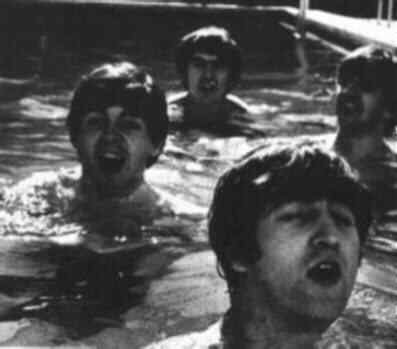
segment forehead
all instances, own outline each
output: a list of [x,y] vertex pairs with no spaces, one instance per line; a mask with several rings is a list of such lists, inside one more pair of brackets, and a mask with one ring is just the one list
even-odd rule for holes
[[348,78],[359,77],[364,75],[368,76],[369,75],[375,75],[379,74],[382,70],[380,66],[374,62],[370,62],[366,59],[362,58],[362,59],[358,58],[353,60],[348,60],[342,63],[340,67],[338,77],[341,78]]
[[281,203],[273,207],[268,208],[263,211],[261,217],[266,219],[266,217],[273,216],[285,212],[296,212],[310,210],[338,210],[343,211],[349,214],[353,215],[353,213],[349,206],[341,202],[325,199],[318,199],[320,200],[308,201],[301,201],[297,200]]
[[193,54],[192,59],[199,59],[207,61],[215,61],[219,59],[218,55],[213,54],[200,51]]
[[136,113],[131,112],[127,107],[118,104],[116,105],[111,105],[96,109],[86,113],[86,117],[98,116],[99,115],[105,116],[109,118],[114,118],[122,116],[125,117],[134,119],[138,119],[142,120],[142,118]]

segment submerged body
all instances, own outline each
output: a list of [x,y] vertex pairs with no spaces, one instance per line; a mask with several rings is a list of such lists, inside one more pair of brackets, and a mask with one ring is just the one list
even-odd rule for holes
[[[194,217],[204,216],[209,200],[209,192],[213,187],[215,179],[227,165],[263,141],[265,135],[267,143],[275,144],[282,143],[278,137],[301,135],[305,138],[314,139],[331,137],[335,130],[334,112],[330,97],[321,92],[326,87],[333,89],[332,81],[323,78],[340,61],[340,56],[325,49],[318,43],[308,42],[312,75],[306,88],[293,85],[263,87],[261,69],[256,66],[267,58],[267,52],[249,53],[250,75],[257,78],[255,85],[243,84],[237,93],[251,106],[261,110],[262,114],[251,119],[252,127],[261,130],[260,139],[251,137],[235,137],[227,140],[222,132],[216,135],[203,132],[192,140],[191,133],[173,132],[170,138],[166,158],[147,173],[147,181],[160,196],[164,195],[169,202],[179,198],[178,211],[182,213],[176,220],[192,218],[191,211],[184,209],[193,202],[199,205],[202,211]],[[125,305],[123,316],[103,315],[104,305],[99,301],[95,307],[101,313],[96,320],[102,327],[95,327],[94,334],[85,332],[88,322],[79,321],[79,313],[73,311],[79,304],[87,315],[85,299],[74,299],[69,303],[59,303],[64,305],[51,312],[69,320],[64,327],[68,330],[78,323],[83,338],[77,344],[96,345],[108,348],[117,345],[132,348],[140,348],[151,341],[160,341],[166,335],[174,335],[201,330],[218,319],[225,309],[217,307],[217,296],[224,301],[227,295],[219,283],[210,283],[209,280],[218,280],[215,270],[215,263],[207,251],[196,258],[184,251],[186,263],[149,283],[157,292],[153,292],[150,305],[134,297],[134,304]],[[63,90],[45,87],[22,104],[16,104],[11,107],[2,105],[5,133],[2,139],[3,156],[6,164],[1,168],[3,176],[12,179],[28,176],[37,170],[48,169],[51,165],[64,166],[74,160],[72,150],[67,147],[68,139],[64,129],[64,112],[53,112],[55,106],[68,105],[70,97],[70,70],[73,65],[65,64],[62,69],[62,78],[57,82]],[[394,307],[396,300],[371,287],[361,286],[356,291],[345,315],[327,334],[320,348],[332,348],[337,344],[352,348],[369,346],[382,348],[396,346]],[[29,330],[26,317],[35,317],[37,312],[16,313],[10,326],[27,328],[16,340],[9,341],[10,345],[40,345],[66,343],[65,331],[51,332],[55,319]],[[153,59],[153,71],[157,72],[167,86],[173,87],[174,71],[170,68],[172,63],[156,56],[147,57]],[[29,219],[23,223],[33,238],[51,233],[51,229],[39,229],[39,225],[32,222],[44,222],[33,213],[41,210],[37,199]],[[177,237],[166,227],[176,221],[173,215],[167,222],[163,222],[163,230],[156,235],[157,230],[150,231],[157,240],[166,239],[170,248],[180,248]],[[88,63],[79,52],[66,52],[65,57],[73,57],[79,73],[94,62],[102,62],[104,57],[93,50]],[[101,246],[105,251],[125,247],[121,239],[91,242],[91,246]],[[115,54],[126,55],[120,39],[120,46],[103,51],[107,61],[114,61]],[[387,274],[393,273],[392,258],[387,256],[384,263],[374,267],[387,268]],[[127,52],[139,61],[146,52],[143,48]],[[163,259],[146,251],[147,260],[166,265]],[[69,202],[67,191],[55,200],[62,208],[63,203]],[[15,294],[2,293],[2,310],[7,299],[14,299]],[[75,231],[60,223],[58,232]],[[106,281],[97,281],[97,290],[106,288]],[[5,292],[15,287],[7,277],[3,285],[9,285]],[[13,225],[18,222],[19,205],[14,212]],[[197,219],[190,233],[194,235],[201,219]],[[143,285],[140,281],[134,280],[135,293]],[[15,229],[8,237],[15,240],[18,233]],[[15,280],[13,269],[9,269],[7,274]],[[75,338],[76,332],[68,332],[67,336]],[[59,218],[53,210],[52,222]],[[184,343],[195,343],[188,338],[184,337]],[[388,241],[395,239],[395,235],[388,235]],[[36,305],[45,302],[44,298],[37,301]],[[172,35],[172,28],[164,34]],[[54,192],[58,193],[58,186],[54,185]],[[164,57],[168,57],[169,46]],[[36,285],[34,280],[28,284]],[[203,228],[202,242],[205,237]],[[215,341],[197,343],[215,343]],[[321,76],[314,76],[318,71]],[[33,137],[40,134],[44,137]]]
[[173,97],[168,100],[168,109],[171,123],[177,125],[188,125],[192,127],[205,127],[206,129],[217,128],[227,125],[228,123],[233,124],[233,122],[242,118],[248,118],[249,108],[243,100],[236,96],[231,94],[227,94],[221,103],[200,105],[195,103],[195,102],[186,91]]

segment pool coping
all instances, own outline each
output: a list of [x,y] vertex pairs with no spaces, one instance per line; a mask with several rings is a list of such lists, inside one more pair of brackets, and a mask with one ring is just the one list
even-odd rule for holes
[[[209,3],[205,0],[198,0],[186,3],[180,0],[153,0],[148,1],[142,0],[2,0],[0,6],[18,6],[22,8],[34,6],[56,7],[61,6],[116,8],[143,11],[161,11],[208,13],[229,13],[257,15],[274,11],[283,14],[285,19],[298,25],[300,21],[300,11],[297,7],[285,6],[243,5],[228,3]],[[397,21],[388,22],[385,20],[379,21],[375,18],[367,18],[351,17],[315,9],[306,10],[304,28],[308,31],[337,43],[348,49],[352,49],[360,45],[371,44],[376,44],[392,50],[397,49]]]

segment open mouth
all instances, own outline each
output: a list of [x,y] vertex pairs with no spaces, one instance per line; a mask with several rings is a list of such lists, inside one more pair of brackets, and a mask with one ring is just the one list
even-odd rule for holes
[[216,81],[212,80],[208,80],[210,81],[206,81],[201,84],[200,85],[200,90],[204,93],[210,93],[216,90],[217,89],[217,85]]
[[337,284],[340,279],[342,275],[340,265],[335,261],[322,261],[317,263],[309,269],[307,273],[307,277],[314,282],[322,286],[331,286]]
[[110,151],[104,151],[106,152],[102,152],[97,156],[97,160],[100,170],[107,174],[114,174],[119,173],[122,169],[125,163],[126,157],[118,153]]
[[361,114],[362,112],[362,105],[361,100],[358,100],[358,98],[348,97],[341,97],[338,101],[338,114],[347,115],[354,115]]

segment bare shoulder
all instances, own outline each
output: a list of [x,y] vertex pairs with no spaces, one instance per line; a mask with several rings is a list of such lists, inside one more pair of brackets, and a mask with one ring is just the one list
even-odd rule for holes
[[239,97],[233,94],[228,94],[226,97],[227,102],[232,112],[243,113],[249,113],[250,111],[249,105],[245,102]]
[[178,93],[172,94],[171,95],[167,97],[167,110],[169,118],[171,122],[182,122],[183,119],[185,106],[187,98],[187,92],[182,92]]
[[188,334],[172,337],[167,339],[150,345],[143,349],[220,349],[222,348],[220,336],[220,320],[218,322],[212,325],[206,330],[202,332],[195,332]]
[[188,94],[187,91],[181,91],[183,92],[173,93],[167,96],[167,102],[169,105],[172,104],[177,104],[182,103],[185,101]]

